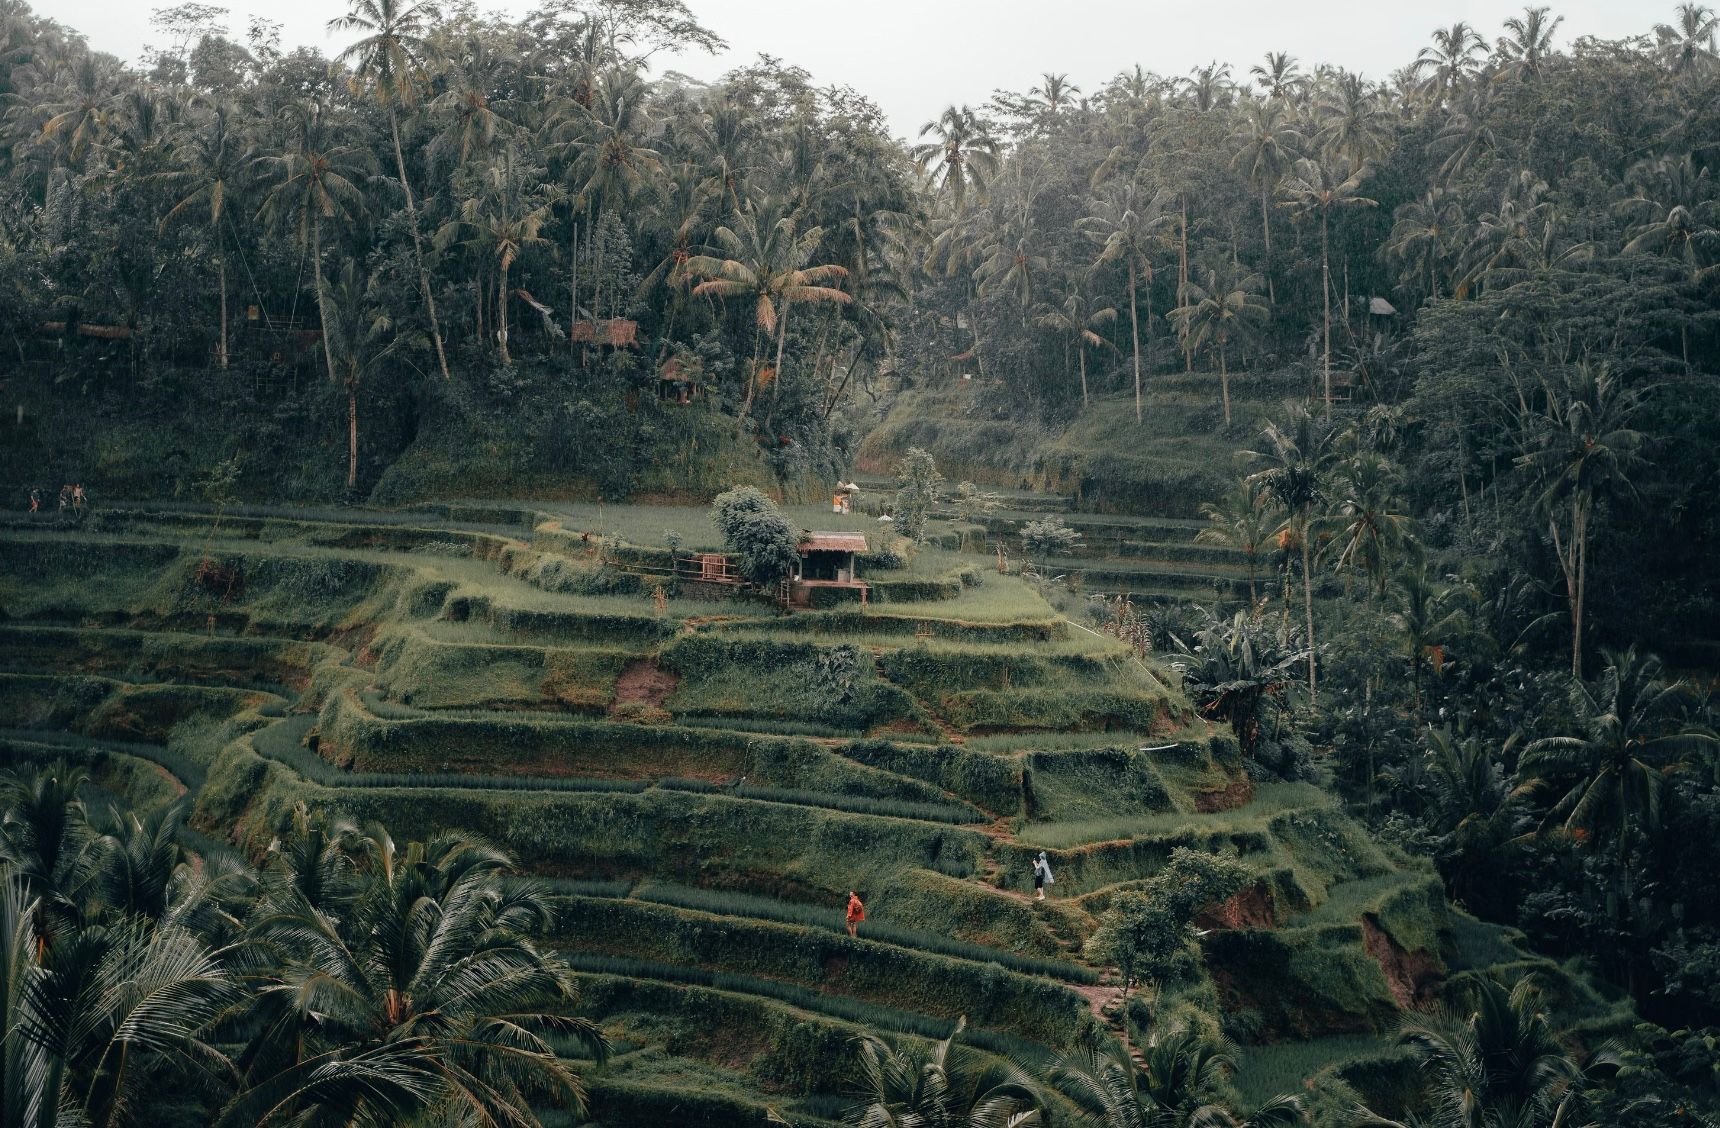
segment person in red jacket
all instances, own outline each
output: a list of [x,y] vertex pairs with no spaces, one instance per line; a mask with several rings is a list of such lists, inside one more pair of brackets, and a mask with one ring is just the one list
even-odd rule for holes
[[852,938],[856,937],[858,924],[865,919],[865,913],[864,906],[857,893],[850,890],[846,913],[846,924],[848,935]]

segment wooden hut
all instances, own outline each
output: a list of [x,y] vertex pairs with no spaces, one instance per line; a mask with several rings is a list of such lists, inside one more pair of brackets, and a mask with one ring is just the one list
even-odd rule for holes
[[799,554],[793,573],[788,582],[788,603],[797,606],[810,606],[814,591],[821,589],[844,589],[858,592],[862,605],[869,600],[869,585],[857,579],[857,556],[867,551],[867,541],[861,533],[811,532],[799,544]]
[[665,402],[685,405],[690,404],[697,394],[703,365],[695,358],[686,358],[679,356],[671,356],[659,367],[657,381],[657,394],[659,399]]

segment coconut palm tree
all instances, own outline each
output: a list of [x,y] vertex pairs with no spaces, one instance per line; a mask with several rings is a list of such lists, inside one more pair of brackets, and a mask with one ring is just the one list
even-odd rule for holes
[[1466,225],[1463,218],[1461,201],[1437,185],[1420,198],[1401,205],[1394,213],[1394,223],[1383,253],[1387,258],[1400,264],[1399,284],[1412,292],[1420,290],[1433,297],[1440,297],[1439,280],[1442,275],[1449,277],[1450,268],[1465,234]]
[[1200,511],[1210,524],[1196,533],[1195,542],[1232,548],[1243,556],[1248,580],[1251,607],[1258,605],[1257,573],[1261,556],[1266,552],[1277,520],[1271,510],[1270,498],[1257,483],[1244,478],[1237,481],[1218,503],[1203,504]]
[[160,222],[163,229],[177,217],[201,213],[215,253],[219,294],[220,314],[217,361],[220,370],[228,368],[228,295],[225,227],[230,225],[227,208],[229,198],[241,190],[247,170],[254,164],[254,148],[233,124],[231,108],[224,104],[216,104],[205,117],[179,133],[174,155],[180,168],[164,175],[182,195]]
[[1109,343],[1094,330],[1115,321],[1117,312],[1113,307],[1105,306],[1075,280],[1071,280],[1062,296],[1061,302],[1044,306],[1035,321],[1035,325],[1069,336],[1074,342],[1077,354],[1083,408],[1090,402],[1085,360],[1087,347],[1103,347]]
[[1688,722],[1689,690],[1682,681],[1666,681],[1660,660],[1651,655],[1638,655],[1634,648],[1622,652],[1604,651],[1607,664],[1594,687],[1574,681],[1571,701],[1575,724],[1573,732],[1537,740],[1527,745],[1519,772],[1561,793],[1548,810],[1547,821],[1581,833],[1597,844],[1612,843],[1621,861],[1635,839],[1658,830],[1662,798],[1673,773],[1698,753],[1720,745],[1712,731]]
[[1231,168],[1244,172],[1259,192],[1269,301],[1275,305],[1276,299],[1271,274],[1272,244],[1269,201],[1302,147],[1304,140],[1284,102],[1275,99],[1263,102],[1250,102],[1243,107],[1243,122],[1229,139],[1234,151]]
[[[289,846],[273,850],[264,867],[264,892],[248,930],[246,946],[264,962],[254,989],[229,1020],[242,1044],[235,1059],[242,1087],[221,1111],[217,1125],[402,1122],[437,1114],[491,1124],[535,1125],[532,1100],[548,1097],[583,1110],[585,1093],[578,1076],[550,1039],[567,1036],[600,1061],[608,1050],[601,1031],[589,1021],[568,1017],[578,993],[568,968],[532,940],[552,922],[548,902],[534,885],[504,881],[513,869],[507,856],[474,839],[450,835],[401,847],[379,829],[361,837],[341,829],[322,835],[307,860],[338,875],[335,884],[293,868],[306,854]],[[310,823],[301,811],[294,818],[301,835]]]
[[[1472,1128],[1477,1125],[1509,1125],[1513,1128],[1555,1128],[1578,1123],[1579,1102],[1586,1083],[1583,1071],[1551,1026],[1531,979],[1526,976],[1508,990],[1488,977],[1471,979],[1471,1012],[1409,1020],[1398,1037],[1421,1064],[1421,1071],[1428,1080],[1427,1117],[1416,1122],[1424,1128]],[[1406,1126],[1364,1110],[1356,1123],[1371,1128],[1402,1128]],[[1610,1046],[1596,1054],[1591,1066],[1614,1059]]]
[[1494,50],[1495,56],[1502,64],[1494,81],[1515,79],[1526,80],[1535,78],[1554,54],[1553,38],[1564,17],[1550,17],[1550,7],[1526,6],[1522,16],[1509,18],[1503,23],[1507,34],[1498,38]]
[[1411,75],[1421,78],[1434,106],[1444,106],[1457,91],[1478,73],[1487,53],[1486,41],[1467,22],[1459,21],[1446,28],[1434,29],[1432,46],[1424,47],[1410,68]]
[[1654,29],[1657,49],[1666,66],[1676,74],[1688,76],[1710,74],[1720,63],[1720,56],[1716,50],[1716,35],[1720,28],[1720,18],[1707,6],[1688,2],[1679,4],[1676,24],[1657,24]]
[[1467,900],[1475,893],[1486,894],[1497,882],[1499,855],[1518,836],[1527,796],[1534,788],[1533,782],[1515,788],[1504,766],[1517,740],[1515,733],[1497,749],[1491,741],[1476,735],[1460,736],[1445,726],[1425,730],[1426,758],[1424,777],[1430,797],[1429,819],[1440,836],[1438,855],[1454,896]]
[[508,283],[509,270],[528,249],[549,243],[539,233],[550,219],[553,197],[533,173],[522,169],[518,149],[510,144],[484,171],[480,189],[463,201],[459,217],[444,224],[435,235],[439,250],[459,241],[475,249],[485,258],[493,261],[497,269],[496,316],[498,351],[503,364],[513,363],[509,347],[511,293]]
[[1266,305],[1260,301],[1261,279],[1258,274],[1244,272],[1228,262],[1206,267],[1202,281],[1190,281],[1184,288],[1181,305],[1170,312],[1186,348],[1191,352],[1203,349],[1216,354],[1219,366],[1225,424],[1232,422],[1228,385],[1228,355],[1232,346],[1242,348],[1262,329],[1269,315]]
[[[704,279],[693,288],[694,295],[742,299],[751,304],[756,333],[753,363],[741,416],[748,415],[761,381],[780,377],[788,311],[792,304],[848,304],[852,295],[828,283],[840,282],[848,276],[847,268],[836,264],[810,264],[823,239],[823,229],[816,226],[801,230],[793,216],[778,213],[767,204],[763,209],[747,208],[729,225],[717,227],[712,236],[721,254],[693,256],[683,267],[689,277]],[[761,367],[762,346],[774,332],[776,336],[776,362],[768,377]]]
[[1465,593],[1460,586],[1440,587],[1426,562],[1423,558],[1400,570],[1391,580],[1397,598],[1393,616],[1403,633],[1411,662],[1414,710],[1419,723],[1423,707],[1423,674],[1430,662],[1437,670],[1443,664],[1446,645],[1460,624],[1463,612],[1460,602]]
[[971,107],[950,105],[935,119],[924,124],[918,136],[924,138],[931,134],[935,139],[915,145],[912,155],[933,189],[948,195],[957,214],[964,210],[969,188],[983,198],[1000,164],[1002,146],[992,133],[990,125]]
[[1389,146],[1393,132],[1392,116],[1380,90],[1372,86],[1359,74],[1339,71],[1324,85],[1313,109],[1313,117],[1316,127],[1314,142],[1327,159],[1340,159],[1347,162],[1350,177],[1358,175],[1367,163],[1382,156]]
[[1585,362],[1541,376],[1538,396],[1525,388],[1520,394],[1516,434],[1520,450],[1515,462],[1535,486],[1537,510],[1546,518],[1549,535],[1565,582],[1571,625],[1571,666],[1573,678],[1581,678],[1591,520],[1596,502],[1609,494],[1630,490],[1630,475],[1640,463],[1645,436],[1632,426],[1643,408],[1643,390],[1625,387],[1606,364]]
[[399,122],[399,107],[415,105],[421,86],[428,80],[429,60],[426,40],[436,13],[431,0],[348,0],[349,12],[327,22],[329,32],[360,32],[361,38],[346,49],[337,60],[353,67],[353,84],[370,87],[386,110],[397,173],[407,208],[422,298],[441,375],[451,380],[442,341],[414,194],[404,161]]
[[[1629,240],[1623,247],[1624,254],[1655,252],[1678,263],[1688,281],[1694,284],[1714,274],[1713,250],[1720,241],[1720,231],[1707,221],[1705,205],[1713,194],[1708,168],[1698,169],[1692,155],[1687,153],[1678,159],[1666,158],[1640,163],[1630,174],[1638,190],[1619,207],[1642,221],[1629,228]],[[1690,368],[1689,319],[1681,321],[1681,339],[1686,370]]]
[[1363,451],[1336,464],[1330,478],[1330,514],[1316,524],[1326,544],[1321,552],[1332,554],[1337,568],[1359,568],[1368,576],[1378,598],[1384,599],[1392,556],[1409,543],[1412,520],[1407,514],[1399,493],[1401,473],[1392,461],[1373,451]]
[[442,165],[457,168],[471,162],[492,158],[517,127],[508,114],[515,108],[494,98],[492,92],[503,86],[505,65],[514,62],[498,42],[486,36],[472,35],[463,39],[438,76],[441,90],[429,103],[434,133],[424,152],[431,167]]
[[1040,83],[1031,88],[1028,93],[1028,104],[1043,114],[1054,115],[1070,107],[1081,92],[1080,87],[1070,82],[1067,73],[1046,73],[1042,74]]
[[1250,67],[1249,74],[1268,99],[1276,101],[1294,101],[1307,87],[1307,77],[1301,73],[1297,58],[1285,52],[1269,52],[1264,57],[1263,62]]
[[1334,212],[1350,208],[1377,206],[1377,201],[1359,195],[1361,174],[1358,170],[1342,176],[1328,163],[1303,157],[1297,161],[1292,172],[1280,189],[1294,213],[1300,216],[1317,216],[1320,222],[1323,302],[1322,365],[1325,414],[1329,420],[1331,409],[1331,288],[1329,230],[1331,217]]
[[277,230],[289,235],[312,260],[314,283],[325,360],[331,382],[337,380],[326,330],[325,276],[322,266],[325,224],[352,225],[365,213],[364,196],[359,183],[368,179],[374,166],[367,151],[336,141],[326,102],[296,102],[286,110],[290,138],[282,152],[258,157],[259,166],[274,180],[259,209],[259,217]]
[[1151,250],[1163,245],[1165,234],[1175,217],[1174,200],[1167,191],[1147,197],[1138,177],[1106,184],[1088,204],[1087,213],[1075,226],[1102,247],[1096,264],[1124,262],[1128,275],[1136,424],[1142,422],[1142,387],[1140,330],[1138,298],[1143,279],[1147,290],[1147,330],[1150,337],[1152,325],[1151,291],[1154,275]]
[[975,1055],[957,1041],[965,1027],[964,1017],[947,1038],[933,1044],[914,1044],[896,1048],[872,1033],[857,1038],[858,1073],[857,1102],[844,1121],[859,1128],[1021,1128],[1042,1124],[1033,1078],[1020,1066]]
[[1235,1069],[1232,1060],[1193,1032],[1176,1029],[1144,1048],[1138,1065],[1118,1042],[1059,1060],[1049,1071],[1048,1081],[1081,1110],[1086,1122],[1105,1128],[1204,1128],[1209,1125],[1261,1128],[1296,1125],[1304,1122],[1300,1105],[1294,1097],[1276,1097],[1247,1117],[1238,1117],[1218,1101],[1226,1076]]
[[408,339],[396,333],[388,314],[374,305],[371,283],[355,260],[347,259],[330,289],[330,310],[333,315],[327,324],[339,379],[346,393],[348,422],[348,462],[346,487],[349,493],[357,490],[359,440],[358,390],[374,368],[396,354]]
[[1317,699],[1316,652],[1312,598],[1311,535],[1317,507],[1323,503],[1326,477],[1331,454],[1332,430],[1329,423],[1315,418],[1302,404],[1289,404],[1284,423],[1269,422],[1262,433],[1263,445],[1245,454],[1246,461],[1254,467],[1248,479],[1275,499],[1285,514],[1281,532],[1281,544],[1299,547],[1302,563],[1309,692],[1311,699]]

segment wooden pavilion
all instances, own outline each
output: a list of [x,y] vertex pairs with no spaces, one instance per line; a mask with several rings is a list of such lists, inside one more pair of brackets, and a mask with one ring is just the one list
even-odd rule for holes
[[858,592],[862,604],[868,603],[870,585],[857,579],[857,557],[868,550],[864,534],[833,532],[811,532],[799,544],[799,556],[787,586],[788,601],[791,606],[810,606],[814,591],[821,589],[844,589]]

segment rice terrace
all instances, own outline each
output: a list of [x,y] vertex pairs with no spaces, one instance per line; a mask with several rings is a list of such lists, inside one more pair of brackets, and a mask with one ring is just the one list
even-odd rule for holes
[[[152,11],[145,44],[120,39],[130,7],[79,0],[96,18],[0,1],[0,1117],[0,1125],[711,1126],[1009,1128],[1669,1128],[1720,1124],[1720,607],[1714,588],[1720,497],[1720,16],[1697,4],[1612,27],[1539,6],[1446,25],[1361,69],[1313,55],[1026,78],[1030,89],[851,88],[765,52],[749,60],[697,0],[561,0],[479,9],[406,0],[306,0],[317,33],[199,3]],[[1217,15],[1177,16],[1192,45]]]

